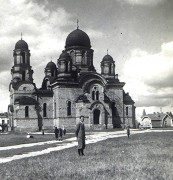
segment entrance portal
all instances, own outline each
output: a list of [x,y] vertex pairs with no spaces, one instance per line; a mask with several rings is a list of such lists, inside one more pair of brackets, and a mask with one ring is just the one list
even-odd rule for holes
[[94,125],[95,124],[99,124],[100,114],[100,110],[99,109],[95,109],[93,113],[93,117],[94,115],[93,120]]

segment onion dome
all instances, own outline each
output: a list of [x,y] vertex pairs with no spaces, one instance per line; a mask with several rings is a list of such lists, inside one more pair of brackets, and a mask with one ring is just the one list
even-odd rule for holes
[[56,64],[53,62],[51,61],[47,64],[46,69],[52,69],[50,70],[56,69]]
[[66,43],[65,48],[68,49],[72,47],[77,47],[75,46],[80,47],[78,46],[82,47],[91,48],[89,36],[83,31],[79,29],[77,29],[73,31],[67,36],[66,41]]
[[20,49],[24,50],[28,50],[28,45],[25,41],[21,39],[21,40],[18,41],[15,45],[15,50]]
[[67,60],[72,58],[70,56],[66,51],[62,51],[61,55],[59,57],[60,60],[67,59]]
[[104,56],[102,61],[106,61],[113,62],[113,58],[109,55],[108,54]]

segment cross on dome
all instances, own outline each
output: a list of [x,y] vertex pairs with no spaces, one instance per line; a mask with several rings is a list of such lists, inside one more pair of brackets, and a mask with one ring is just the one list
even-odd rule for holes
[[79,20],[77,18],[77,29],[79,29]]

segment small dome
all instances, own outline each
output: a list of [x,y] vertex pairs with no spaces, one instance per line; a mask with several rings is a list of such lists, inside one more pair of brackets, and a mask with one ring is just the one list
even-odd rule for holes
[[73,31],[67,36],[66,41],[66,43],[65,48],[67,49],[71,47],[77,46],[88,47],[86,48],[91,48],[89,36],[83,31],[79,29],[77,29]]
[[109,55],[108,54],[104,56],[102,61],[113,61],[113,58]]
[[47,64],[46,69],[56,69],[56,64],[54,62],[51,61]]
[[60,54],[59,59],[70,59],[71,58],[69,54],[65,51],[62,51],[61,56]]
[[28,50],[28,45],[25,41],[21,39],[21,40],[18,41],[15,45],[15,50],[19,49]]

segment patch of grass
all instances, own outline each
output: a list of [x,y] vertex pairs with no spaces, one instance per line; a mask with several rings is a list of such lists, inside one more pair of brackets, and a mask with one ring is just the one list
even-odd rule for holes
[[7,179],[27,180],[31,179],[34,180],[43,179],[41,180],[61,179],[65,180],[72,179],[78,180],[79,179],[116,180],[132,179],[143,180],[157,179],[162,180],[162,179],[171,180],[173,176],[172,166],[173,168],[173,146],[172,148],[173,140],[173,132],[156,132],[152,133],[148,133],[132,135],[129,140],[127,137],[116,138],[107,140],[94,144],[87,145],[85,151],[85,156],[81,157],[78,156],[76,148],[71,148],[32,158],[28,158],[7,163],[0,165],[1,172],[0,173],[0,179],[6,180]]
[[[33,143],[48,141],[55,140],[55,135],[53,134],[47,134],[43,135],[39,134],[33,134],[34,138],[26,138],[27,134],[11,133],[9,134],[0,134],[0,147],[16,145],[22,144]],[[65,134],[67,135],[63,136],[63,139],[66,139],[75,136],[72,134]]]

